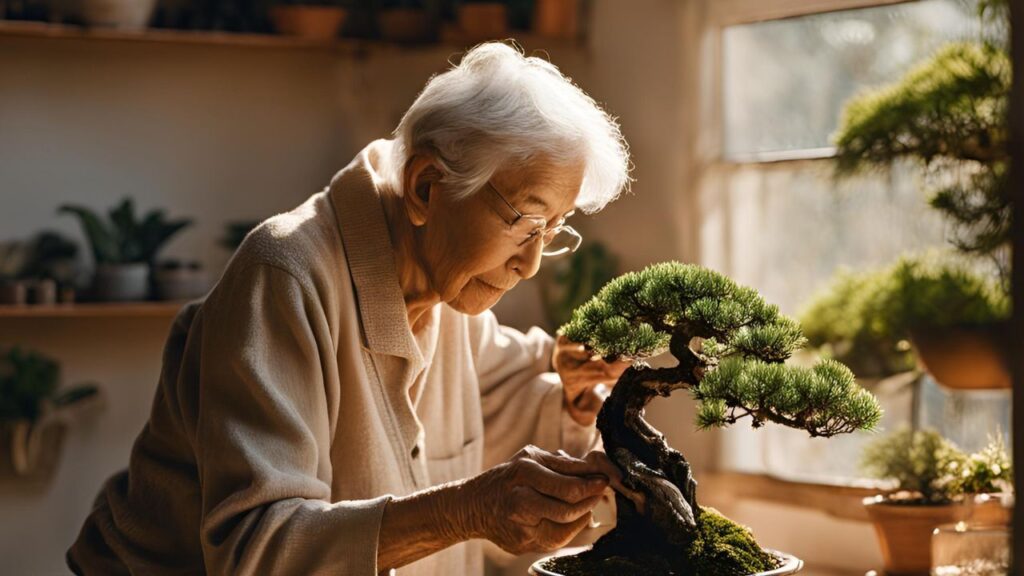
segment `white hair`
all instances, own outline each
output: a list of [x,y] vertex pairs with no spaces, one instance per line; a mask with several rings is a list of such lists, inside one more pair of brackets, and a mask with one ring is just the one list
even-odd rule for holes
[[429,154],[440,163],[445,173],[442,180],[456,197],[464,198],[481,189],[499,169],[526,168],[531,160],[542,157],[558,166],[584,163],[584,175],[576,206],[588,214],[599,211],[630,185],[630,164],[628,148],[617,121],[551,63],[538,57],[525,57],[521,48],[498,42],[488,42],[473,48],[450,70],[432,77],[402,119],[395,131],[392,183],[397,191],[402,191],[402,172],[413,154]]

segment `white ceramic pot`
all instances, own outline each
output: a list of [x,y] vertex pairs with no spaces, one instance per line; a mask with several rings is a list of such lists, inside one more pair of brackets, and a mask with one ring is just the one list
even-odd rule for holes
[[145,263],[130,263],[128,264],[102,264],[97,267],[93,285],[94,295],[97,300],[108,302],[137,301],[144,300],[148,297],[149,289],[149,265]]
[[81,0],[81,14],[83,19],[89,26],[100,27],[107,27],[124,30],[141,30],[147,27],[156,6],[156,0]]
[[[760,572],[751,576],[782,576],[796,573],[803,568],[803,561],[794,556],[781,552],[765,549],[782,558],[783,563],[780,567],[770,571]],[[543,569],[543,565],[552,557],[549,556],[537,561],[530,568],[528,573],[532,576],[563,576],[562,574]]]

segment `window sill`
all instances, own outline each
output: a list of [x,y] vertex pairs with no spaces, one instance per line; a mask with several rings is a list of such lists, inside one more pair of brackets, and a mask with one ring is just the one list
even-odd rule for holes
[[835,517],[847,520],[868,521],[868,515],[862,503],[862,499],[887,492],[886,488],[876,485],[832,485],[785,479],[767,475],[736,472],[718,472],[704,476],[699,489],[713,501],[732,501],[745,499],[765,501],[773,503],[818,510]]

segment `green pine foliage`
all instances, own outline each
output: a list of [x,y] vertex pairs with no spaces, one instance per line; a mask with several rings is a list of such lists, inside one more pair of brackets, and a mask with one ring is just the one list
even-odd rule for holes
[[699,403],[697,426],[704,428],[728,425],[748,416],[756,428],[768,421],[806,430],[814,437],[875,428],[882,414],[875,397],[858,386],[851,371],[842,364],[828,359],[809,369],[784,365],[784,361],[807,343],[797,322],[781,314],[776,306],[766,303],[755,290],[739,285],[723,275],[696,265],[668,262],[618,277],[574,313],[572,320],[561,329],[570,340],[583,343],[603,357],[643,359],[665,351],[674,339],[688,344],[695,338],[703,339],[699,354],[707,373],[699,382],[688,382],[692,394]]
[[[990,42],[956,42],[947,45],[896,83],[859,94],[845,105],[838,130],[834,136],[838,175],[845,175],[868,169],[887,168],[894,159],[907,158],[921,162],[929,171],[933,180],[929,203],[954,224],[952,243],[964,252],[998,257],[1009,244],[1012,208],[1008,179],[1007,117],[1012,67],[1006,48]],[[982,18],[997,19],[1005,13],[1002,2],[988,2],[982,5]]]

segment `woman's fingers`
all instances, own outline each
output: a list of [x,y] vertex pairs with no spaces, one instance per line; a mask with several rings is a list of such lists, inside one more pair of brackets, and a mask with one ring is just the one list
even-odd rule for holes
[[537,526],[536,543],[543,551],[553,551],[565,546],[581,531],[589,525],[592,517],[591,513],[587,512],[586,514],[575,520],[569,523],[558,523],[548,520],[544,520]]
[[[564,459],[554,455],[538,450],[539,454],[533,459],[522,459],[519,464],[522,485],[531,487],[538,492],[568,503],[577,503],[590,497],[600,495],[608,485],[608,480],[605,476],[592,474],[588,478],[586,471],[591,467],[569,466],[562,466],[560,470],[551,467],[551,463]],[[575,473],[571,470],[578,470],[582,473]]]

